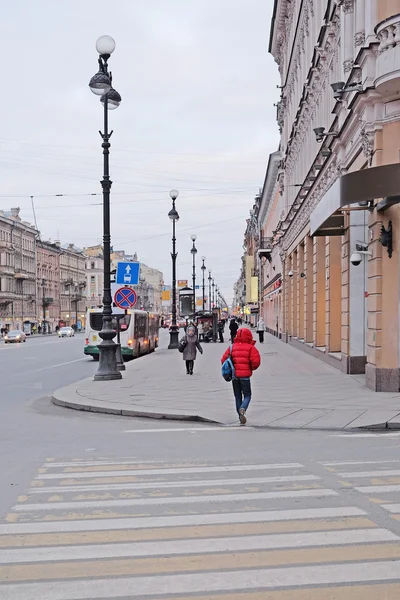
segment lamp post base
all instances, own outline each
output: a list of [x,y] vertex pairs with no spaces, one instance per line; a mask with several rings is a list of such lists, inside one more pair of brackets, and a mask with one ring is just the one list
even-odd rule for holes
[[179,328],[176,326],[172,326],[170,330],[170,342],[168,348],[169,349],[178,349],[179,343]]
[[115,345],[117,345],[116,354],[117,367],[119,371],[125,371],[126,369],[123,359],[121,350],[121,346],[119,343]]
[[111,340],[103,340],[101,344],[98,346],[99,350],[99,367],[94,377],[94,381],[105,381],[122,379],[122,375],[117,366],[117,345]]

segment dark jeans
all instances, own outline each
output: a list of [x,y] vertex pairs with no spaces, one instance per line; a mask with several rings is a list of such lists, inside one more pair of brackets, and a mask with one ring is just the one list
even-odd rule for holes
[[247,410],[251,400],[251,387],[250,378],[241,378],[232,380],[233,389],[236,403],[236,409],[239,414],[239,408],[243,408],[245,411]]
[[264,341],[264,331],[258,331],[259,339],[260,343],[263,343]]
[[194,360],[186,360],[186,367],[187,373],[191,373],[193,372],[194,364]]
[[223,330],[219,330],[219,341],[223,343],[224,341]]

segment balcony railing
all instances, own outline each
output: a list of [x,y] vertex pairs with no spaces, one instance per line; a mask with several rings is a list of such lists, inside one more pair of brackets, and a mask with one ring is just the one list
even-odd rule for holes
[[378,49],[378,55],[376,65],[375,88],[382,96],[387,97],[397,94],[400,86],[400,72],[399,68],[400,60],[400,13],[378,24],[375,29],[376,34],[380,42]]

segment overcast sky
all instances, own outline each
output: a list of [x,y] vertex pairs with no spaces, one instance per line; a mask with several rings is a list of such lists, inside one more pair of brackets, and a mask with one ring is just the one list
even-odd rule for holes
[[88,90],[89,78],[97,71],[96,38],[105,33],[113,36],[117,45],[110,61],[114,86],[122,95],[122,105],[109,116],[114,133],[111,140],[112,216],[112,243],[115,249],[137,252],[140,260],[163,271],[166,283],[171,281],[171,224],[166,215],[170,207],[169,190],[174,187],[180,191],[177,206],[181,218],[178,225],[178,279],[191,278],[190,234],[197,233],[198,263],[202,254],[227,299],[232,299],[232,285],[239,275],[245,220],[264,179],[268,155],[277,149],[278,141],[274,102],[279,98],[277,66],[267,51],[273,0],[103,0],[36,0],[20,0],[8,3],[2,15],[2,77],[0,149],[2,183],[0,209],[20,206],[23,218],[33,222],[30,196],[34,194],[37,220],[43,239],[60,239],[62,243],[73,242],[81,247],[98,243],[102,235],[101,187],[102,159],[98,130],[103,126],[100,100]]

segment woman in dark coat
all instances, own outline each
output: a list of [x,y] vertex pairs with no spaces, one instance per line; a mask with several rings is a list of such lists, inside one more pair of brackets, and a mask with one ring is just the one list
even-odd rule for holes
[[183,353],[183,360],[185,361],[187,374],[193,375],[194,361],[196,360],[197,348],[202,355],[203,350],[198,340],[195,327],[190,324],[187,329],[186,334],[179,342],[181,345],[185,345]]

